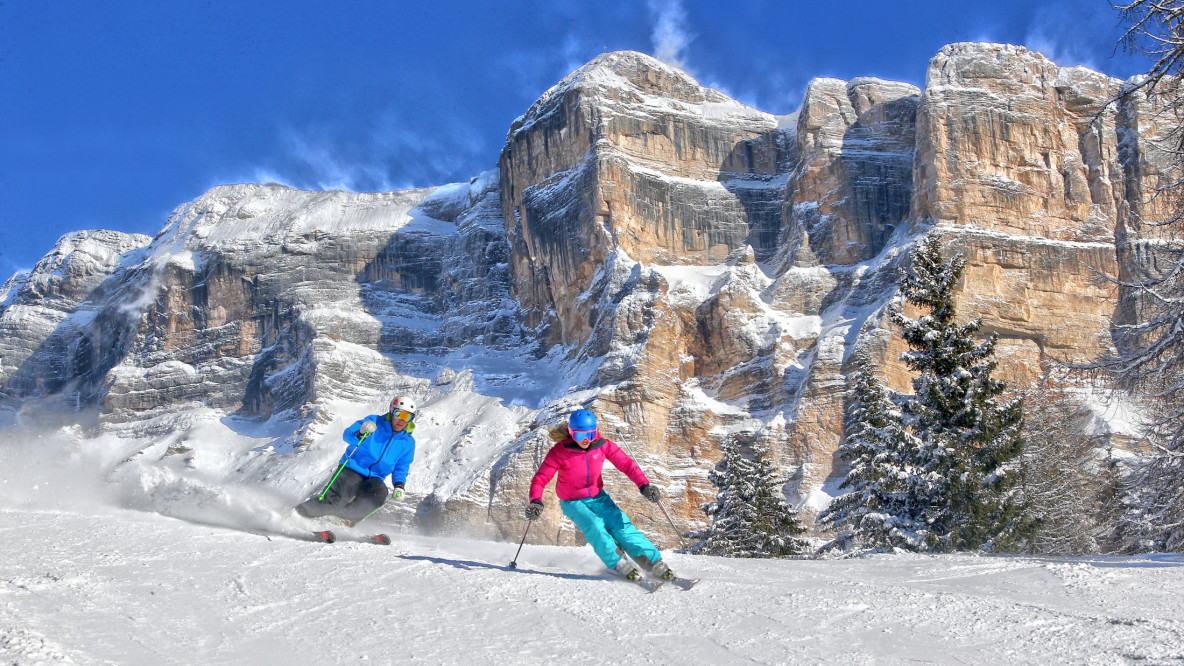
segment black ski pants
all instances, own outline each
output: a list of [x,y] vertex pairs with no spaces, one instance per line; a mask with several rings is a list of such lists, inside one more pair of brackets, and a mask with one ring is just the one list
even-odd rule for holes
[[382,478],[363,476],[351,468],[345,467],[330,487],[323,500],[317,500],[319,494],[297,506],[296,511],[303,516],[315,518],[330,515],[341,517],[352,523],[356,523],[369,515],[384,504],[388,495],[388,490]]

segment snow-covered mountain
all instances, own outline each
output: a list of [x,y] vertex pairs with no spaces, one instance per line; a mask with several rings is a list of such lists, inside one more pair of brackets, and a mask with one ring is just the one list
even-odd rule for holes
[[[493,538],[518,538],[527,482],[549,444],[545,429],[577,405],[597,410],[605,433],[622,444],[662,488],[683,528],[700,524],[712,490],[706,478],[726,437],[769,445],[792,482],[786,492],[809,511],[818,509],[844,471],[836,461],[853,352],[863,349],[882,361],[888,384],[905,390],[909,380],[883,312],[895,294],[895,274],[913,238],[933,227],[969,258],[959,304],[962,315],[984,317],[984,333],[999,332],[1003,374],[1021,385],[1039,376],[1048,360],[1094,354],[1120,308],[1093,273],[1116,275],[1138,259],[1147,198],[1163,160],[1155,141],[1162,132],[1140,98],[1105,106],[1123,83],[1082,68],[1063,68],[1020,46],[954,43],[934,56],[925,89],[876,79],[814,80],[798,112],[780,118],[743,105],[646,55],[607,53],[567,76],[512,124],[497,167],[465,183],[390,193],[303,192],[270,185],[223,185],[177,208],[155,238],[82,231],[64,238],[31,273],[14,276],[0,290],[0,421],[24,436],[55,430],[78,443],[106,442],[147,489],[168,493],[243,483],[267,489],[277,505],[298,501],[322,482],[340,453],[342,428],[403,392],[419,399],[417,458],[407,485],[412,500],[390,508],[387,520]],[[530,540],[563,545],[577,540],[552,501]],[[650,515],[628,483],[610,475],[608,487],[631,514]],[[677,538],[667,523],[641,520],[663,546]]]

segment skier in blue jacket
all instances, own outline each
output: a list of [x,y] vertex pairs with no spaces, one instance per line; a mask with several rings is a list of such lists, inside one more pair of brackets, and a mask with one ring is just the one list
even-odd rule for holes
[[340,461],[338,471],[325,491],[297,506],[295,511],[306,517],[337,516],[346,520],[348,525],[356,524],[382,507],[389,495],[384,479],[390,475],[396,500],[403,497],[406,477],[414,456],[415,441],[412,435],[416,405],[412,399],[401,396],[393,399],[388,414],[368,416],[356,422],[344,431],[343,438],[349,445]]

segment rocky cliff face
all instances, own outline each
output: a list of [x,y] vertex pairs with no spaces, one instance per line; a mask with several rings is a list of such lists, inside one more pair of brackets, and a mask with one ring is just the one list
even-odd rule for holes
[[788,246],[794,265],[851,264],[877,256],[892,235],[910,216],[916,115],[920,91],[915,86],[861,77],[849,83],[833,79],[815,79],[808,86],[798,120],[797,151],[800,157],[786,197],[786,228],[793,240]]
[[707,265],[724,262],[733,251],[751,245],[764,257],[774,253],[780,225],[779,196],[769,194],[787,151],[786,138],[773,116],[742,105],[713,90],[703,88],[684,73],[635,52],[607,53],[574,72],[548,92],[511,127],[500,160],[502,207],[514,254],[515,288],[522,303],[553,328],[550,339],[561,344],[581,343],[592,332],[574,304],[615,249],[643,263]]
[[960,307],[967,316],[983,316],[987,328],[1003,336],[1003,351],[1017,355],[1010,369],[1014,376],[1031,377],[1049,357],[1083,358],[1099,352],[1116,303],[1112,287],[1094,281],[1097,272],[1117,276],[1116,229],[1132,204],[1137,206],[1150,191],[1129,185],[1132,172],[1140,170],[1123,145],[1133,138],[1136,154],[1146,155],[1151,145],[1134,124],[1129,109],[1105,104],[1119,92],[1119,82],[1082,68],[1060,68],[1045,58],[1020,47],[956,44],[944,48],[931,63],[917,121],[917,148],[912,223],[915,231],[933,223],[947,230],[953,246],[969,255]]
[[[845,471],[836,459],[854,350],[873,353],[891,385],[906,391],[910,377],[895,360],[901,344],[883,318],[911,238],[935,226],[969,260],[958,306],[1001,337],[1002,371],[1017,383],[1037,377],[1050,359],[1089,355],[1103,345],[1118,299],[1092,277],[1137,272],[1148,196],[1165,172],[1153,106],[1143,98],[1107,106],[1122,83],[1082,68],[1059,68],[1041,55],[1008,45],[953,44],[932,59],[925,88],[868,78],[812,81],[797,113],[777,117],[745,106],[644,55],[625,52],[602,55],[553,87],[510,128],[497,169],[465,183],[427,190],[375,194],[321,193],[253,185],[223,186],[178,209],[154,240],[95,231],[66,239],[31,275],[17,276],[0,291],[0,408],[11,422],[33,398],[55,399],[73,415],[92,411],[99,430],[142,442],[142,457],[186,455],[190,465],[230,477],[265,481],[295,499],[320,480],[301,470],[335,461],[342,427],[403,391],[421,399],[417,458],[409,486],[414,501],[392,509],[389,519],[516,539],[530,477],[549,445],[545,429],[577,405],[596,409],[605,433],[623,445],[667,493],[671,512],[686,528],[701,524],[712,490],[706,478],[726,437],[770,445],[790,481],[786,493],[811,514]],[[669,546],[676,535],[624,479],[609,473],[606,486],[644,529]],[[551,502],[531,540],[569,544],[575,532]],[[211,426],[240,442],[224,459],[204,454]]]
[[119,298],[130,267],[138,261],[150,237],[109,231],[80,231],[64,236],[30,273],[13,276],[0,290],[0,416],[24,404],[71,409],[94,402],[104,375],[120,357],[111,350],[130,333],[120,322],[103,317],[98,303]]

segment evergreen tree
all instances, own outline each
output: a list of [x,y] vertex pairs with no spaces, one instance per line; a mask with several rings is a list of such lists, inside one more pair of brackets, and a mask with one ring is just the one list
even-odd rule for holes
[[906,403],[906,412],[913,416],[913,433],[920,441],[918,491],[922,506],[914,517],[928,525],[927,548],[939,551],[987,549],[997,551],[1016,550],[1032,530],[1019,491],[1023,419],[1022,400],[1001,401],[1006,384],[993,378],[996,334],[979,344],[974,337],[982,325],[979,319],[957,325],[954,292],[966,262],[962,255],[948,262],[941,256],[941,241],[936,233],[929,233],[911,254],[911,270],[900,272],[899,286],[906,301],[922,309],[919,319],[908,318],[898,307],[889,312],[911,349],[900,356],[909,368],[921,374],[913,380],[914,397]]
[[754,494],[752,463],[743,458],[738,445],[733,438],[728,438],[723,445],[723,457],[707,477],[717,489],[716,501],[704,505],[703,510],[713,522],[700,536],[705,539],[697,549],[707,554],[727,556],[737,556],[744,538],[745,526],[755,521],[755,511],[753,505],[746,499]]
[[851,464],[850,471],[840,488],[848,491],[835,498],[817,519],[822,528],[836,530],[838,536],[822,547],[822,551],[841,551],[852,554],[890,551],[897,548],[915,551],[923,547],[928,528],[916,518],[922,507],[919,496],[926,485],[931,485],[938,479],[929,479],[926,483],[920,468],[921,443],[908,432],[902,412],[876,377],[874,366],[865,358],[859,360],[847,425],[847,438],[837,453]]
[[782,557],[801,554],[808,551],[810,545],[799,537],[806,531],[798,519],[797,512],[786,500],[783,490],[786,482],[772,462],[767,448],[757,446],[753,464],[755,473],[754,494],[752,501],[755,519],[748,527],[748,536],[743,542],[745,557]]
[[782,490],[784,482],[768,458],[768,450],[758,446],[753,460],[745,459],[734,439],[728,438],[723,447],[724,456],[709,475],[709,479],[718,490],[716,500],[704,506],[705,513],[712,518],[712,524],[698,535],[702,540],[694,548],[695,552],[732,557],[782,557],[806,552],[807,544],[798,538],[805,530],[798,520],[796,512],[786,501]]

